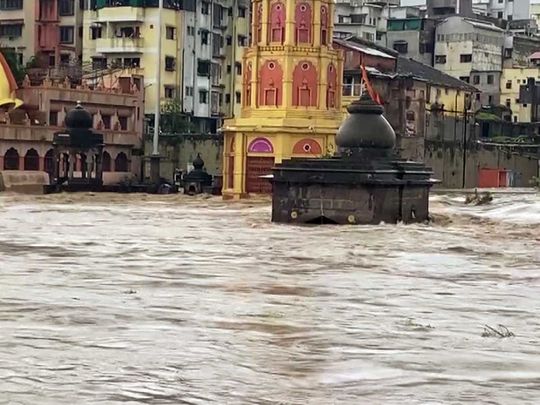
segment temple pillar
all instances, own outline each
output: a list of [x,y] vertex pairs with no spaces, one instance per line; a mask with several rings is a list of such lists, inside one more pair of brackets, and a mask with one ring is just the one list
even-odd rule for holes
[[4,170],[4,156],[0,156],[0,171],[3,170]]
[[25,159],[23,154],[19,155],[19,166],[18,170],[24,170],[24,163]]
[[313,8],[312,13],[313,13],[312,36],[312,41],[313,47],[321,47],[321,7],[322,5],[320,0],[315,0],[313,3]]
[[245,161],[247,157],[245,134],[243,133],[236,133],[234,136],[235,147],[234,156],[234,182],[233,193],[235,198],[239,198],[245,194]]

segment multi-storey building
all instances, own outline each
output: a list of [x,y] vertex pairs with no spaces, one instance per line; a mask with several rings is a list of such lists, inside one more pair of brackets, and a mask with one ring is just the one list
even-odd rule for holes
[[503,30],[492,24],[458,16],[452,16],[441,21],[436,27],[434,67],[471,84],[482,92],[476,95],[478,101],[485,105],[499,104],[500,100],[499,84],[501,77],[505,35]]
[[183,72],[182,100],[183,110],[191,119],[197,132],[214,133],[220,127],[223,118],[238,115],[241,106],[242,60],[244,48],[248,46],[250,13],[249,0],[233,0],[219,1],[209,0],[207,1],[186,1],[183,6],[184,17]]
[[494,18],[508,20],[525,20],[530,18],[531,6],[531,0],[473,0],[473,9],[476,14],[488,16]]
[[472,0],[426,0],[427,9],[428,17],[437,18],[454,15],[457,15],[471,17],[473,16]]
[[[141,6],[142,2],[138,0],[99,0],[88,3],[84,15],[83,37],[84,41],[83,62],[92,62],[94,69],[140,68],[139,73],[144,75],[146,85],[145,92],[145,114],[153,114],[156,106],[157,96],[158,57],[161,63],[161,78],[160,99],[174,99],[180,96],[179,90],[182,82],[182,63],[183,31],[178,27],[183,27],[183,15],[176,1],[165,0],[161,17],[162,25],[160,38],[158,25],[159,15],[158,0],[147,1],[145,6]],[[161,55],[158,55],[159,41],[161,41]]]
[[73,0],[0,0],[0,47],[9,49],[17,53],[20,63],[26,63],[36,56],[41,65],[54,67],[76,61],[80,59],[82,47],[82,37],[80,33],[82,19],[81,2]]
[[336,5],[336,11],[334,16],[335,36],[343,38],[352,35],[387,46],[386,33],[387,21],[389,17],[390,10],[395,7],[399,6],[399,0],[337,0]]
[[388,20],[387,29],[388,29],[387,36],[388,47],[392,48],[398,52],[404,57],[411,58],[415,60],[431,66],[433,65],[434,38],[436,21],[434,19],[420,18],[405,18],[401,19],[392,19]]

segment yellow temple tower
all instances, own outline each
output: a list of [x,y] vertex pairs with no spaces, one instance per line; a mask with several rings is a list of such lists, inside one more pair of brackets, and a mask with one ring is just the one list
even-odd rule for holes
[[335,151],[334,137],[343,117],[341,110],[341,84],[344,58],[332,47],[334,0],[252,0],[252,44],[246,49],[243,59],[242,107],[240,116],[224,122],[223,195],[225,199],[245,197],[253,193],[271,193],[271,185],[268,180],[260,177],[270,173],[274,164],[293,157],[322,157]]

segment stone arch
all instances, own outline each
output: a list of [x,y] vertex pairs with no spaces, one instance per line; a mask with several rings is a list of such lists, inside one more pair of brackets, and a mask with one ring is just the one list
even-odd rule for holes
[[111,172],[112,170],[112,159],[110,154],[106,151],[103,152],[102,161],[102,168],[103,172]]
[[293,106],[317,106],[317,99],[318,95],[317,88],[318,87],[317,80],[317,71],[315,66],[309,61],[301,61],[296,66],[293,73]]
[[243,99],[243,105],[246,106],[251,106],[251,95],[252,90],[251,86],[252,72],[252,64],[251,62],[247,62],[244,70],[243,85],[244,96]]
[[293,148],[293,154],[316,155],[322,155],[322,149],[320,145],[316,140],[308,138],[304,138],[296,143]]
[[332,109],[336,108],[338,96],[338,81],[337,68],[333,63],[329,63],[327,70],[327,91],[326,104],[327,108]]
[[298,44],[310,44],[312,41],[312,30],[313,14],[311,5],[305,1],[297,3],[295,10],[295,42]]
[[280,106],[282,102],[283,71],[281,66],[276,60],[268,60],[262,65],[260,72],[259,103],[262,106]]
[[39,169],[40,158],[38,153],[34,148],[30,148],[26,153],[24,157],[24,170],[34,171],[38,171]]
[[250,143],[248,147],[248,152],[255,153],[273,153],[274,149],[272,143],[266,138],[262,137],[258,137],[251,142]]
[[115,159],[115,164],[114,166],[115,172],[128,172],[129,170],[129,164],[127,156],[124,152],[119,152],[121,153],[118,153]]
[[14,148],[12,147],[7,150],[4,155],[4,165],[3,169],[6,170],[19,170],[20,160],[18,151]]
[[54,151],[53,149],[49,149],[44,156],[44,171],[50,174],[54,173],[55,164],[54,157]]
[[269,19],[268,40],[269,43],[283,43],[285,35],[285,23],[286,9],[284,3],[280,1],[275,1],[277,2],[272,3],[270,7]]
[[321,39],[321,45],[328,45],[329,43],[328,37],[329,35],[329,13],[328,8],[326,5],[322,5],[320,10],[321,32],[320,31]]

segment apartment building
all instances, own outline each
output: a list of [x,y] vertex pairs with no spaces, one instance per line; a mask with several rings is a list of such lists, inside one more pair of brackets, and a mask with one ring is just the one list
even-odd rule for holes
[[478,88],[481,92],[476,95],[478,101],[484,105],[494,105],[500,103],[500,85],[505,37],[504,31],[492,24],[458,16],[452,16],[441,21],[436,27],[434,67],[452,76],[467,82]]
[[392,19],[388,20],[387,29],[387,37],[388,47],[392,48],[402,56],[407,58],[411,58],[415,60],[431,66],[433,65],[434,37],[436,21],[433,19],[414,17],[416,18],[408,18]]
[[531,0],[473,0],[473,10],[475,14],[487,16],[494,18],[508,20],[508,21],[515,20],[528,20],[531,16]]
[[41,66],[57,67],[61,65],[80,60],[82,48],[82,2],[74,0],[0,0],[0,48],[6,48],[16,53],[21,63],[25,64],[36,56]]

